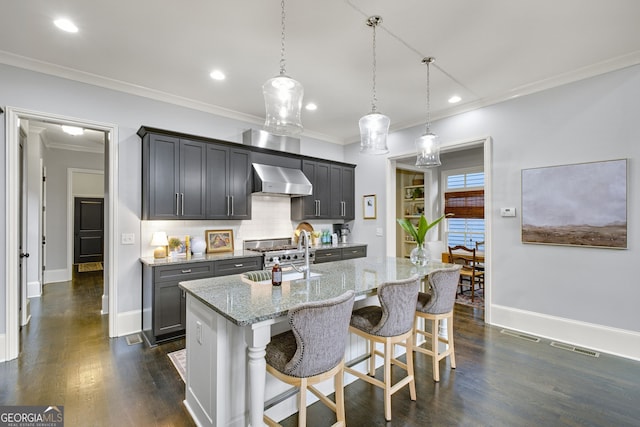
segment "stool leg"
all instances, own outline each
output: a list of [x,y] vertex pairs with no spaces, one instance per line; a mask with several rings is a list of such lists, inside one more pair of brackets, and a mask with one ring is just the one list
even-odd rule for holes
[[389,343],[389,338],[386,338],[384,345],[384,404],[385,420],[391,421],[391,358],[391,353],[393,350],[393,345]]
[[453,316],[451,316],[447,318],[448,341],[448,343],[450,351],[450,360],[451,368],[454,369],[456,368],[455,355],[454,345],[453,326]]
[[415,380],[413,358],[413,351],[409,349],[414,348],[414,343],[413,341],[414,337],[412,333],[407,340],[406,352],[407,368],[407,375],[411,376],[411,380],[409,384],[411,400],[416,401],[416,393]]
[[302,378],[301,381],[298,398],[299,411],[298,416],[298,427],[306,427],[306,405],[307,383],[307,378]]
[[344,400],[344,372],[342,369],[334,377],[335,398],[336,404],[336,411],[337,423],[342,425],[346,425],[345,407]]
[[438,331],[439,323],[437,319],[433,319],[431,323],[432,328],[431,335],[432,357],[433,375],[434,381],[439,382],[439,364],[438,357],[439,351],[438,346],[439,342],[438,337]]
[[370,353],[369,366],[369,375],[373,377],[375,376],[375,343],[373,340],[369,340],[369,349]]

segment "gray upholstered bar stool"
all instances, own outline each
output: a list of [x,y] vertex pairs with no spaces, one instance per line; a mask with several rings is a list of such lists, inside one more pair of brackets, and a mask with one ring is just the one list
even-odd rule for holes
[[[345,366],[345,371],[384,390],[384,414],[387,421],[391,420],[391,395],[408,384],[410,391],[411,400],[416,400],[413,360],[413,322],[416,302],[419,290],[419,279],[417,275],[405,280],[385,282],[378,287],[378,296],[381,306],[366,306],[353,311],[349,331],[369,341],[369,367],[367,375]],[[384,382],[374,378],[375,372],[375,355],[383,356],[384,360]],[[395,364],[407,371],[407,376],[392,385],[391,364]],[[394,347],[398,344],[406,347],[406,364],[394,358]],[[375,349],[376,343],[381,343],[385,346],[383,353]]]
[[[439,361],[449,355],[452,369],[455,369],[455,359],[453,333],[453,313],[461,266],[456,265],[451,267],[439,269],[430,273],[428,277],[429,292],[419,292],[416,308],[414,329],[416,334],[413,341],[417,344],[417,334],[423,335],[430,344],[430,349],[414,345],[414,350],[432,356],[434,381],[439,382]],[[447,339],[438,335],[439,324],[442,319],[447,319]],[[447,343],[448,347],[444,352],[439,354],[439,342]],[[418,322],[420,318],[425,319],[425,329],[419,329]],[[430,332],[426,330],[427,320],[431,323]]]
[[[344,356],[350,318],[354,302],[354,291],[348,291],[340,296],[323,301],[300,304],[291,308],[288,314],[291,330],[272,337],[271,341],[266,348],[267,372],[286,383],[300,388],[298,395],[299,414],[298,419],[298,426],[306,426],[306,395],[307,389],[313,393],[326,405],[336,413],[337,421],[336,426],[344,426],[346,422],[345,418],[343,380]],[[335,392],[335,403],[312,386],[332,377],[334,378]],[[268,426],[279,426],[276,422],[265,415],[264,420]]]

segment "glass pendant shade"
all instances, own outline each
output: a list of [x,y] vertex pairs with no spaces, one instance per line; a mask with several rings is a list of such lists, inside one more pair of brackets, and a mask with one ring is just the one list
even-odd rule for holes
[[415,140],[417,156],[415,165],[419,167],[436,167],[441,165],[440,156],[440,145],[438,136],[427,130],[427,132]]
[[365,154],[371,154],[376,155],[385,154],[389,152],[386,141],[390,123],[389,117],[376,112],[372,112],[360,118],[359,124],[361,139],[360,153]]
[[301,111],[304,92],[303,86],[297,81],[283,74],[268,80],[263,86],[263,91],[265,103],[266,117],[264,126],[264,130],[270,133],[278,135],[295,135],[299,134],[304,130],[301,121]]

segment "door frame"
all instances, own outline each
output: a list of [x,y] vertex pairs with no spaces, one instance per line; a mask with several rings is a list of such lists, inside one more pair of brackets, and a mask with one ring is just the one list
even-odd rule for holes
[[[492,191],[492,140],[490,136],[476,138],[450,142],[441,144],[441,152],[448,152],[459,151],[483,146],[483,164],[485,176],[485,219],[485,262],[488,273],[485,278],[485,302],[484,319],[487,324],[491,324],[491,284],[492,258],[491,253],[492,247],[491,242],[492,232],[492,201],[491,197]],[[386,163],[386,231],[386,255],[395,257],[396,245],[396,173],[398,164],[397,160],[416,156],[415,150],[388,157]],[[425,184],[428,184],[428,179],[435,178],[425,176]],[[401,169],[412,169],[405,167],[408,165],[402,165]],[[433,216],[434,212],[427,212]],[[419,169],[426,171],[430,169]]]
[[105,239],[107,246],[105,253],[105,282],[103,300],[103,313],[109,313],[109,337],[117,337],[117,315],[118,311],[116,279],[118,270],[118,261],[116,257],[116,232],[118,228],[117,208],[118,202],[118,129],[117,125],[13,107],[6,107],[5,181],[6,209],[5,235],[7,241],[5,258],[6,318],[6,339],[4,351],[4,360],[10,360],[18,357],[19,352],[18,277],[18,238],[17,234],[18,216],[18,184],[19,180],[17,163],[18,159],[18,150],[19,120],[54,121],[60,123],[104,131],[108,136],[105,146],[105,165],[108,175],[106,182],[105,199],[107,221],[105,225]]

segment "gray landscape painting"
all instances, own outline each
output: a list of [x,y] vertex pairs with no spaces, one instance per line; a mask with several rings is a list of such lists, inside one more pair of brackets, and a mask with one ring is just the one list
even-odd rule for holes
[[538,243],[618,248],[627,248],[627,159],[522,170],[522,242],[527,243]]

